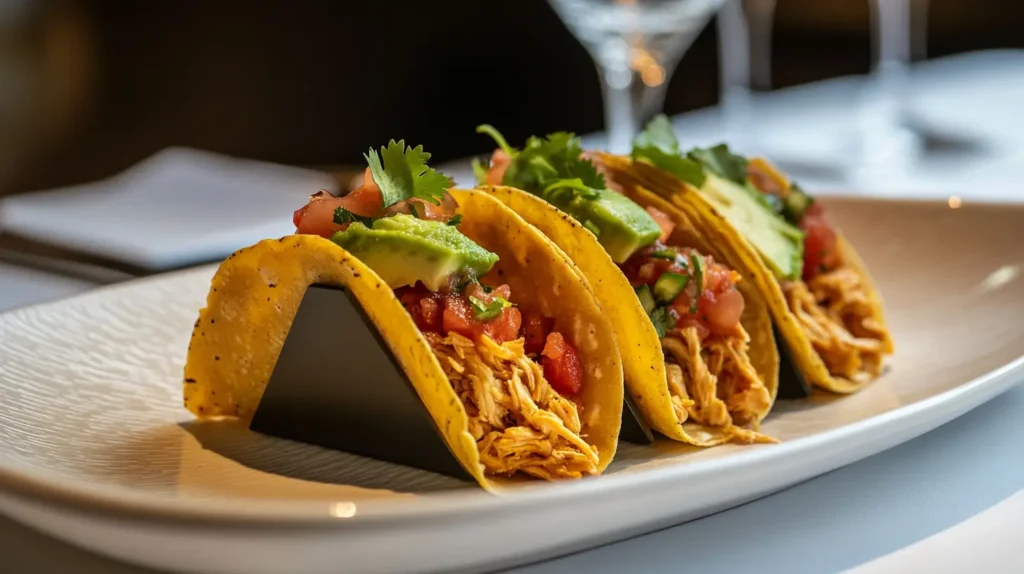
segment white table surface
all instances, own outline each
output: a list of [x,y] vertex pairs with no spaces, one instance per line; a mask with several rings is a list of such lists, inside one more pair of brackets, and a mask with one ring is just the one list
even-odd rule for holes
[[[858,574],[910,572],[1024,572],[1024,547],[1018,541],[1024,526],[1024,426],[1024,388],[1018,387],[955,421],[900,446],[757,501],[695,521],[595,549],[513,570],[518,573],[607,572],[780,572],[792,574],[852,571]],[[84,574],[140,574],[152,571],[117,563],[41,535],[0,516],[0,572],[72,572]],[[933,188],[934,172],[930,167],[901,191],[901,195],[945,197],[954,191],[966,201],[1024,201],[1017,189],[1024,164],[1015,152],[972,161],[970,173],[986,174],[986,184]],[[90,284],[0,265],[0,309],[57,298],[90,288]],[[715,125],[714,114],[704,111],[676,121],[693,135],[699,126]],[[928,88],[936,90],[934,76]],[[1024,121],[1022,114],[1010,119]]]

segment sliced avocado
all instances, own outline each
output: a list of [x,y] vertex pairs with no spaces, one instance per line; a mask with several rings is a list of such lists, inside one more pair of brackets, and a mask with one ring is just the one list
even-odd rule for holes
[[332,241],[352,253],[376,272],[393,288],[414,284],[420,280],[432,292],[441,289],[451,274],[469,271],[478,277],[487,273],[498,259],[497,255],[484,249],[464,235],[455,227],[439,221],[427,221],[403,214],[374,220],[372,229],[361,223],[353,223],[345,230],[334,234]]
[[638,249],[654,242],[660,235],[661,231],[659,226],[645,210],[627,197],[607,189],[594,189],[596,197],[590,198],[579,195],[563,194],[550,194],[546,199],[554,205],[590,227],[597,228],[598,241],[616,263],[623,263]]
[[801,276],[803,261],[803,233],[798,229],[771,211],[758,195],[759,192],[713,174],[709,174],[700,192],[758,251],[768,266],[777,277],[783,279],[796,279]]

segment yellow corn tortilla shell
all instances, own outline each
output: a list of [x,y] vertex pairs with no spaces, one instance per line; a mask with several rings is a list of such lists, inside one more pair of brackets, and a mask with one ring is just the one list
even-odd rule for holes
[[[703,214],[704,219],[717,222],[712,226],[730,245],[743,246],[743,250],[757,259],[748,263],[757,270],[752,279],[768,305],[778,330],[789,347],[793,361],[810,384],[835,393],[848,394],[858,391],[867,384],[832,376],[800,326],[796,318],[790,311],[779,282],[761,258],[755,248],[703,196],[700,190],[679,180],[673,175],[644,162],[634,162],[630,158],[599,153],[599,159],[621,182],[656,193],[687,212]],[[884,307],[880,293],[861,259],[840,231],[836,230],[839,253],[843,261],[861,276],[867,288],[872,308],[871,316],[885,327]],[[887,353],[892,353],[893,343],[888,328],[883,343]]]
[[[699,446],[710,446],[726,442],[730,436],[721,429],[690,422],[681,423],[672,408],[662,347],[656,331],[625,276],[593,235],[572,217],[530,193],[504,186],[482,186],[481,190],[493,195],[546,235],[570,257],[591,285],[605,313],[615,328],[628,391],[652,428],[669,438]],[[751,337],[749,354],[752,364],[774,399],[777,393],[779,357],[775,345],[768,308],[754,286],[743,281],[737,285],[747,302],[741,322]],[[643,207],[652,206],[668,214],[677,225],[669,244],[695,248],[714,257],[747,277],[752,271],[715,233],[705,234],[703,221],[692,219],[656,195],[638,189],[629,191],[628,196]],[[769,413],[758,413],[758,422]]]
[[[306,289],[313,284],[341,285],[351,292],[378,329],[417,392],[451,451],[465,468],[486,490],[495,491],[507,480],[484,475],[476,443],[468,429],[468,415],[427,341],[387,284],[367,266],[330,240],[310,235],[297,235],[265,240],[234,253],[221,264],[212,281],[207,300],[194,327],[185,365],[183,390],[185,407],[200,418],[231,418],[247,423],[254,415]],[[459,229],[502,258],[492,272],[501,275],[493,280],[510,284],[515,301],[524,309],[538,309],[555,319],[555,327],[577,346],[586,377],[581,395],[583,437],[599,451],[598,471],[603,471],[614,457],[621,420],[623,389],[621,366],[612,329],[586,284],[566,262],[566,256],[538,232],[497,201],[480,193],[452,191],[464,220]]]

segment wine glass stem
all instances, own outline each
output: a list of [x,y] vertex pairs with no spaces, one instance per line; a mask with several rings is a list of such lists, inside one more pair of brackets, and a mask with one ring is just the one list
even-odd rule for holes
[[735,147],[748,151],[759,143],[753,111],[752,89],[764,90],[770,87],[771,47],[771,32],[775,0],[728,0],[719,11],[717,16],[721,86],[721,97],[720,106],[723,119],[724,135]]
[[862,161],[869,164],[878,163],[894,164],[910,160],[919,146],[916,136],[902,125],[907,93],[907,67],[910,58],[911,40],[911,0],[871,0],[871,11],[874,42],[874,65],[867,84],[862,105]]
[[595,47],[592,52],[601,79],[604,102],[605,122],[608,138],[608,150],[613,153],[628,153],[633,141],[640,128],[663,108],[668,79],[681,54],[682,42],[672,50],[658,54],[644,48],[642,41],[636,40],[631,42],[624,38],[615,38]]

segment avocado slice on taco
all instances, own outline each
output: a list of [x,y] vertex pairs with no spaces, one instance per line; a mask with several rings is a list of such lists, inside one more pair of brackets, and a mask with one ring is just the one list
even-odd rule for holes
[[851,394],[881,376],[885,358],[894,352],[893,340],[885,322],[883,300],[859,255],[838,229],[832,225],[823,206],[763,158],[749,159],[731,152],[725,144],[682,152],[666,116],[656,117],[635,141],[631,159],[603,154],[600,159],[623,179],[667,197],[674,203],[721,218],[736,241],[748,242],[761,256],[766,279],[758,285],[770,305],[780,332],[792,350],[798,367],[812,384],[834,392]]
[[267,240],[234,253],[219,267],[192,337],[185,368],[184,398],[186,407],[199,417],[227,417],[247,421],[254,415],[305,291],[312,284],[342,285],[355,296],[407,375],[454,456],[485,488],[493,489],[507,478],[573,479],[602,473],[615,455],[623,405],[622,368],[614,333],[586,282],[561,250],[499,201],[479,191],[450,189],[451,180],[427,167],[428,153],[393,140],[379,152],[370,150],[364,184],[341,198],[320,192],[294,214],[297,234],[277,240]]
[[775,441],[758,431],[759,423],[769,413],[777,393],[779,361],[766,304],[747,279],[749,264],[735,253],[739,247],[723,243],[709,221],[690,217],[659,197],[644,190],[610,187],[598,166],[582,151],[578,138],[565,132],[529,139],[523,149],[513,149],[492,126],[481,126],[478,131],[489,134],[499,144],[486,166],[480,161],[474,166],[480,186],[542,231],[574,261],[591,285],[616,330],[628,391],[651,426],[666,437],[700,446]]

